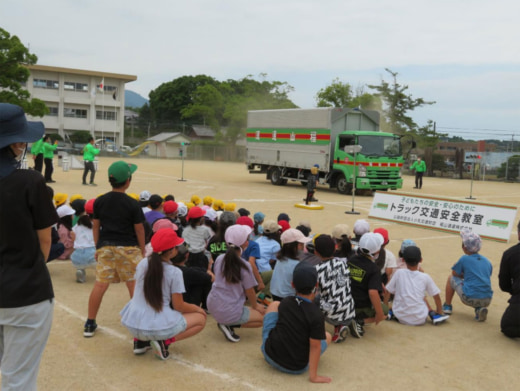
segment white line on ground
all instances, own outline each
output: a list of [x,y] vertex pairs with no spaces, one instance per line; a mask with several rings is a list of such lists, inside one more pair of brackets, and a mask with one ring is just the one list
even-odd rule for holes
[[[248,388],[261,391],[265,391],[264,389],[260,388],[256,385],[252,384],[241,379],[224,373],[218,372],[212,369],[199,364],[193,363],[187,360],[181,358],[177,355],[171,353],[170,357],[177,362],[198,372],[206,373],[219,378],[222,380],[235,383]],[[102,327],[98,326],[98,329],[111,336],[124,341],[129,341],[129,335],[124,335],[114,330],[107,327]],[[71,315],[81,320],[85,319],[84,316],[78,313],[69,307],[56,300],[55,301],[56,305],[61,309]]]

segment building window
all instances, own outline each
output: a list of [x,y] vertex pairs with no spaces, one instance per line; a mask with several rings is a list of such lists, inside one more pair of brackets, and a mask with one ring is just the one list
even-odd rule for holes
[[58,89],[59,85],[59,81],[40,79],[34,79],[33,82],[33,87],[38,88],[57,89]]
[[117,113],[113,111],[96,111],[96,119],[101,120],[101,119],[106,120],[117,120]]
[[56,116],[57,118],[58,114],[58,107],[49,107],[49,113],[46,115],[51,116]]
[[87,110],[85,109],[81,109],[65,108],[64,111],[64,115],[65,117],[74,118],[87,118]]
[[65,82],[64,85],[64,89],[67,90],[83,92],[88,92],[88,84],[84,83],[69,82]]

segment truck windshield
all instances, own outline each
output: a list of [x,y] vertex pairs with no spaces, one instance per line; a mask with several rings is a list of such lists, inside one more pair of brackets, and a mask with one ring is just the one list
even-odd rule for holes
[[358,144],[362,146],[362,149],[360,153],[366,156],[373,156],[378,157],[380,156],[393,157],[402,156],[401,145],[400,140],[398,136],[390,137],[386,136],[364,135],[358,135]]

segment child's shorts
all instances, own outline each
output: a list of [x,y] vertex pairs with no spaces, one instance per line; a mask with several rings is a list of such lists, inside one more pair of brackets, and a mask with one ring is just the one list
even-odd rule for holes
[[95,266],[96,262],[95,255],[96,250],[95,247],[85,248],[75,249],[73,253],[71,254],[70,258],[74,266],[78,269],[83,269]]
[[141,251],[138,247],[132,246],[105,246],[97,249],[96,281],[103,283],[109,283],[130,282],[135,280],[135,273],[137,265],[143,258]]
[[[364,307],[362,308],[355,308],[356,318],[357,319],[361,319],[372,318],[376,316],[375,308],[371,307]],[[388,311],[389,309],[387,305],[383,303],[381,303],[384,315],[388,315]]]
[[185,331],[187,327],[187,322],[183,316],[180,321],[174,326],[167,329],[161,330],[141,330],[128,327],[127,328],[134,338],[144,341],[149,341],[166,340],[171,338]]
[[460,278],[455,276],[450,276],[450,284],[451,288],[455,291],[460,298],[463,304],[467,305],[474,308],[486,307],[490,306],[491,298],[485,298],[481,299],[475,298],[471,298],[465,295],[463,291],[464,280]]
[[[283,367],[277,363],[268,356],[265,351],[265,344],[268,337],[272,329],[275,327],[278,320],[278,312],[270,312],[265,315],[263,320],[262,341],[261,350],[267,363],[274,367],[282,372],[292,374],[302,374],[308,370],[308,365],[304,368],[300,370],[290,370]],[[327,344],[326,340],[321,340],[321,354],[323,354],[327,348]]]

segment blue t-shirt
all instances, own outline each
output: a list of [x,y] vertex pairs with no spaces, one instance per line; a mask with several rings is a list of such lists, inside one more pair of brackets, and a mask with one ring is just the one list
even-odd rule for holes
[[283,298],[297,294],[295,290],[292,286],[293,273],[295,268],[299,263],[299,260],[291,259],[287,259],[281,260],[277,260],[272,276],[270,283],[270,287],[271,293],[279,297]]
[[480,254],[467,255],[463,255],[451,269],[459,275],[463,275],[464,282],[463,287],[463,292],[468,298],[483,299],[492,297],[493,295],[490,278],[492,274],[492,265],[488,259]]
[[249,240],[249,244],[245,251],[243,253],[241,257],[247,261],[249,261],[249,257],[254,257],[256,262],[256,259],[260,258],[260,249],[259,244],[252,240]]
[[256,242],[260,248],[260,253],[261,257],[256,261],[257,267],[260,272],[263,272],[272,270],[269,262],[272,258],[273,260],[277,259],[277,255],[281,248],[280,244],[275,240],[269,238],[265,236],[261,236]]

